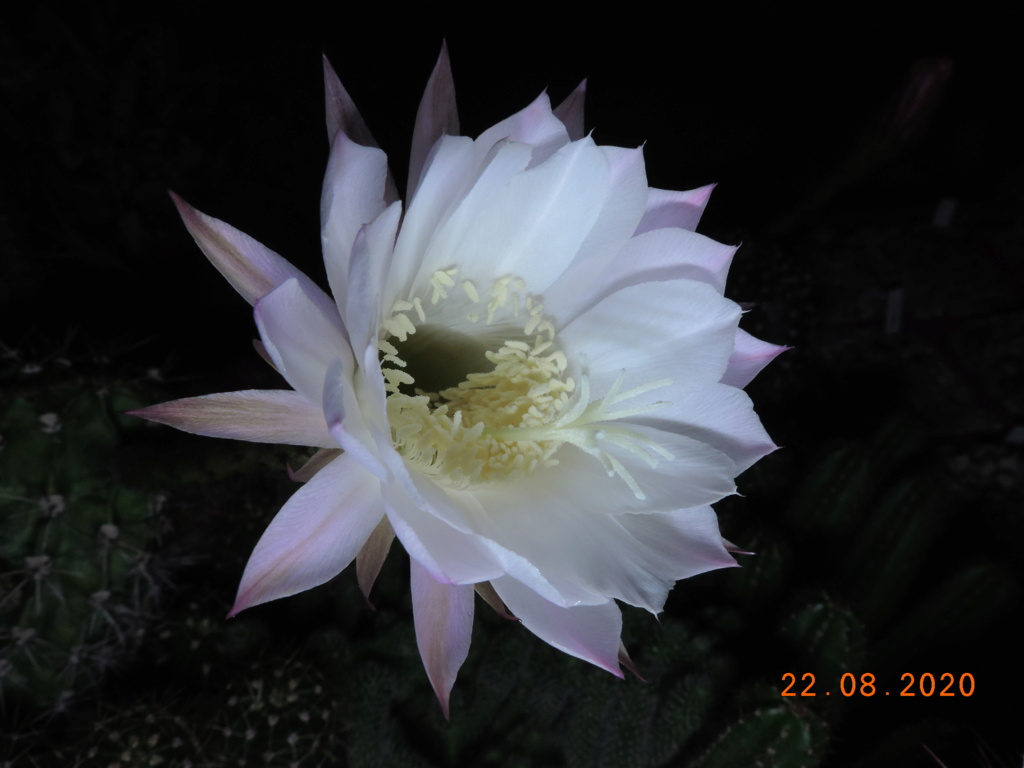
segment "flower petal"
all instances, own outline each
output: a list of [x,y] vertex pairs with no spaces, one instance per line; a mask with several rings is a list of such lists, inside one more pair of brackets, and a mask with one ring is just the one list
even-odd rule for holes
[[549,292],[548,303],[561,324],[565,324],[606,297],[628,286],[682,279],[696,280],[711,286],[721,295],[724,291],[726,278],[736,247],[724,245],[701,235],[678,228],[664,228],[634,236],[621,246],[615,258],[598,270],[579,274],[574,284],[562,278],[552,289],[558,293]]
[[321,194],[321,236],[325,265],[330,285],[342,317],[346,316],[344,305],[348,295],[347,284],[349,265],[354,240],[362,227],[377,218],[386,207],[385,194],[388,172],[386,155],[378,148],[364,146],[354,141],[343,132],[337,132],[333,142]]
[[508,607],[522,622],[525,627],[545,642],[571,655],[601,667],[620,678],[624,677],[618,662],[621,631],[621,612],[612,600],[602,604],[578,606],[569,608],[558,606],[544,599],[512,578],[508,576],[492,581],[495,590]]
[[336,74],[328,59],[324,55],[323,61],[327,130],[328,140],[332,145],[338,132],[342,131],[354,141],[368,147],[379,147],[354,102]]
[[348,329],[353,349],[361,349],[376,343],[377,325],[381,316],[384,285],[392,260],[395,243],[402,212],[401,202],[395,202],[371,223],[361,228],[354,241],[347,280],[347,295],[343,319]]
[[296,280],[289,280],[257,302],[254,314],[262,340],[277,369],[294,388],[300,392],[311,402],[322,403],[324,378],[330,363],[340,358],[346,371],[352,369],[352,355],[346,339],[327,315],[312,301]]
[[664,406],[641,416],[633,418],[632,422],[687,436],[713,447],[729,456],[736,463],[736,472],[741,473],[762,457],[777,449],[754,410],[750,398],[740,390],[722,383],[695,390],[680,391],[671,386],[656,392],[657,396],[666,402]]
[[672,191],[650,188],[646,212],[636,231],[637,235],[660,228],[675,227],[695,231],[715,185],[711,184],[688,191]]
[[413,609],[417,643],[426,671],[441,705],[445,718],[449,718],[449,695],[460,667],[466,659],[470,645],[474,612],[474,590],[472,585],[454,586],[437,582],[426,569],[412,559],[410,566]]
[[380,521],[356,556],[356,562],[357,582],[368,604],[370,592],[388,554],[395,535],[393,529],[385,515]]
[[484,131],[475,141],[476,150],[481,157],[488,152],[495,143],[506,140],[528,145],[532,148],[531,167],[538,165],[547,159],[570,141],[566,126],[552,111],[549,98],[546,93],[542,93],[528,106]]
[[128,412],[129,414],[174,427],[193,434],[257,442],[323,447],[334,447],[334,442],[327,430],[323,412],[298,392],[287,390],[248,390],[181,399]]
[[236,600],[229,617],[255,605],[295,594],[322,584],[335,576],[350,563],[367,540],[382,517],[379,481],[360,467],[351,457],[343,455],[321,470],[295,493],[273,519],[254,549],[243,575]]
[[[630,512],[655,515],[716,500],[733,491],[733,463],[719,452],[689,439],[664,433],[657,437],[675,456],[653,468],[613,445],[609,449],[628,469],[647,498],[639,499],[620,476],[609,476],[597,460],[571,446],[564,446],[556,455],[558,465],[518,482],[475,487],[463,493],[474,497],[483,511],[474,518],[477,533],[485,539],[496,541],[537,568],[541,577],[557,591],[558,597],[548,599],[563,605],[603,603],[610,596],[657,613],[676,578],[671,577],[670,571],[656,551],[634,537],[625,524]],[[705,536],[695,536],[694,547],[719,553],[717,562],[702,556],[693,568],[698,571],[722,566],[725,553],[716,527]],[[658,433],[646,428],[636,428],[646,438]],[[676,555],[683,559],[688,553],[681,549]]]
[[[209,260],[245,299],[252,304],[288,280],[297,279],[312,301],[325,312],[335,303],[309,278],[285,259],[242,232],[219,220],[198,211],[174,193],[169,192],[188,230]],[[342,331],[339,319],[337,325]]]
[[739,328],[736,335],[734,350],[729,360],[728,368],[721,380],[722,384],[743,388],[755,378],[757,374],[781,353],[787,351],[790,347],[775,345],[758,339]]
[[589,138],[565,146],[543,163],[512,177],[498,188],[488,184],[477,184],[438,232],[425,254],[421,278],[444,265],[459,264],[461,277],[488,287],[496,277],[511,275],[521,276],[534,294],[541,294],[569,266],[596,222],[605,202],[610,183],[610,171],[607,157]]
[[323,416],[326,421],[329,432],[336,442],[366,470],[382,480],[387,480],[387,470],[377,455],[375,443],[364,421],[351,376],[344,370],[341,360],[335,360],[328,367],[323,388]]
[[602,398],[621,377],[620,390],[625,391],[676,375],[673,383],[678,387],[694,388],[719,381],[726,371],[740,314],[739,306],[723,297],[705,283],[683,279],[628,286],[604,298],[559,330],[559,338],[585,370],[589,371],[591,392]]
[[584,106],[587,81],[584,79],[570,95],[554,109],[553,113],[565,126],[570,140],[574,141],[581,139],[586,135],[584,121]]
[[412,199],[420,181],[427,158],[436,141],[445,135],[459,135],[459,124],[454,83],[446,45],[442,43],[441,51],[427,84],[417,112],[411,151],[407,191],[407,199]]

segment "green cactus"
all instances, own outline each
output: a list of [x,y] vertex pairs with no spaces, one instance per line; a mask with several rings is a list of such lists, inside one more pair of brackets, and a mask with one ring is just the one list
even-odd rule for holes
[[115,471],[115,450],[129,425],[115,408],[139,402],[132,384],[99,384],[87,377],[75,375],[69,365],[55,366],[51,374],[29,366],[15,367],[10,359],[1,376],[8,396],[0,403],[0,434],[4,439],[0,458],[0,520],[4,521],[0,544],[0,659],[5,673],[0,679],[5,702],[16,708],[63,710],[72,699],[102,679],[108,669],[125,660],[143,636],[164,581],[163,564],[150,548],[156,537],[154,521],[161,499],[122,484]]

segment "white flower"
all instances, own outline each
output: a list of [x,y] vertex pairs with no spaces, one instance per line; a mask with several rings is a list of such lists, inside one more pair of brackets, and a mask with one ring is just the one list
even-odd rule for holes
[[307,481],[275,517],[252,553],[232,613],[323,584],[356,559],[359,584],[367,593],[396,535],[410,556],[416,636],[426,669],[447,716],[449,692],[469,648],[475,590],[495,608],[509,611],[549,644],[621,676],[621,616],[616,600],[659,612],[675,580],[734,564],[710,504],[734,492],[734,477],[774,448],[741,388],[781,350],[738,330],[740,308],[722,294],[733,249],[692,232],[711,189],[672,192],[648,188],[642,150],[599,146],[582,131],[583,86],[553,111],[546,95],[474,139],[460,136],[448,56],[443,49],[416,116],[406,209],[398,199],[384,156],[330,66],[325,65],[329,136],[333,139],[321,203],[324,258],[333,299],[288,262],[242,233],[175,198],[186,225],[208,258],[252,305],[266,355],[294,390],[235,392],[181,400],[144,409],[137,414],[190,432],[237,439],[314,446],[323,449],[297,475]]

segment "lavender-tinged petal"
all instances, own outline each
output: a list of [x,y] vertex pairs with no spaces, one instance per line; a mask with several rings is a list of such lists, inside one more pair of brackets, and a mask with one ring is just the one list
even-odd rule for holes
[[359,552],[356,557],[356,567],[357,581],[361,591],[368,604],[372,607],[369,596],[373,586],[387,556],[395,536],[394,532],[387,518],[383,517]]
[[506,607],[490,582],[480,582],[475,585],[475,591],[497,614],[503,618],[516,621],[516,617],[509,613]]
[[553,110],[553,114],[565,125],[569,138],[574,141],[581,139],[585,136],[584,113],[584,106],[587,82],[585,78],[570,95]]
[[426,671],[441,705],[445,718],[449,718],[449,696],[459,670],[468,655],[471,639],[474,610],[474,590],[472,585],[451,585],[439,583],[417,561],[411,560],[411,588],[417,643]]
[[339,132],[334,139],[323,184],[321,199],[321,238],[328,280],[342,317],[346,317],[345,302],[348,294],[347,283],[351,253],[356,235],[363,227],[376,219],[385,208],[385,191],[387,175],[387,158],[380,149],[367,147],[355,142],[343,132]]
[[194,434],[255,442],[324,447],[334,447],[334,442],[327,430],[323,412],[298,392],[287,390],[248,390],[238,392],[222,393],[177,400],[129,412],[129,414],[174,427]]
[[618,655],[621,632],[621,612],[613,601],[595,605],[586,605],[567,608],[553,604],[512,578],[506,576],[492,582],[501,599],[531,632],[555,648],[602,668],[621,678],[623,674],[619,666]]
[[174,193],[169,192],[188,230],[205,255],[229,282],[251,305],[291,278],[297,279],[312,301],[328,315],[333,314],[332,322],[344,333],[342,325],[331,298],[303,273],[282,257],[239,230],[194,208]]
[[292,470],[289,465],[288,470],[289,478],[296,482],[303,483],[307,482],[322,469],[329,464],[343,452],[334,445],[330,448],[323,448],[319,450],[312,456],[297,470]]
[[787,351],[789,347],[776,345],[760,340],[739,328],[736,335],[734,350],[729,360],[728,367],[720,382],[740,389],[748,385],[764,368],[782,352]]
[[257,544],[244,571],[236,600],[229,617],[255,605],[296,594],[324,583],[342,571],[355,557],[381,519],[380,482],[347,456],[342,455],[319,472],[293,495],[275,517]]
[[715,185],[711,184],[688,191],[674,191],[651,188],[646,212],[637,229],[636,235],[660,228],[676,227],[694,231],[699,223]]
[[324,55],[323,60],[327,129],[328,141],[332,144],[338,132],[342,131],[354,141],[368,147],[378,147],[379,145],[373,137],[354,102],[336,74],[328,59]]
[[311,402],[322,403],[325,373],[332,362],[340,357],[346,370],[353,368],[351,351],[347,340],[337,329],[295,280],[289,280],[256,303],[254,314],[262,340],[276,368],[296,390],[300,392]]
[[562,121],[552,113],[549,96],[543,92],[528,106],[484,131],[475,141],[476,151],[479,157],[483,157],[495,143],[506,140],[528,145],[533,149],[529,167],[534,167],[550,157],[570,141],[568,132]]
[[376,342],[377,324],[381,315],[384,284],[392,261],[395,243],[402,212],[401,202],[395,202],[372,222],[360,229],[353,244],[347,279],[347,292],[345,317],[353,349],[361,349]]
[[411,200],[419,184],[425,163],[433,146],[443,135],[459,135],[459,124],[454,83],[446,45],[442,43],[442,48],[435,66],[429,79],[418,109],[415,125],[411,151],[407,191],[407,199]]
[[323,413],[330,434],[342,448],[356,460],[363,468],[382,480],[387,480],[388,472],[376,454],[376,446],[365,424],[355,392],[351,376],[344,369],[341,360],[334,360],[327,369],[323,390]]

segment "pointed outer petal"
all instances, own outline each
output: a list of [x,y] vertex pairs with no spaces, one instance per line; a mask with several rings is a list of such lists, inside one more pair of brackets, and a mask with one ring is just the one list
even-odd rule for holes
[[449,695],[459,670],[468,655],[471,639],[474,610],[474,591],[472,585],[451,585],[438,582],[421,564],[411,560],[411,588],[417,643],[426,671],[441,705],[445,718],[449,718]]
[[539,596],[529,588],[507,576],[493,582],[496,591],[509,608],[533,634],[554,647],[606,670],[618,677],[624,677],[618,662],[618,650],[621,633],[621,612],[612,600],[598,605],[585,605],[568,608],[556,605]]
[[353,368],[351,351],[347,339],[311,299],[296,280],[289,280],[256,303],[254,315],[262,340],[276,368],[290,384],[311,402],[322,403],[325,373],[332,362],[340,357],[345,371]]
[[734,387],[743,388],[755,378],[757,374],[781,353],[787,351],[790,347],[775,345],[758,339],[741,329],[737,329],[734,349],[729,361],[728,367],[720,382]]
[[395,537],[394,531],[386,517],[383,517],[356,556],[356,567],[357,579],[360,589],[369,605],[373,607],[369,599],[370,592],[389,552],[392,543]]
[[381,520],[380,482],[347,456],[342,455],[319,472],[295,493],[277,514],[257,544],[244,571],[235,604],[228,617],[255,605],[296,594],[324,583],[347,567]]
[[624,645],[620,642],[618,654],[618,661],[620,665],[630,671],[636,677],[643,682],[647,682],[647,680],[641,675],[629,656],[628,652]]
[[[726,371],[740,315],[740,307],[705,284],[690,280],[671,280],[626,287],[604,298],[559,331],[559,339],[572,360],[589,372],[591,398],[603,398],[622,374],[620,392],[669,378],[680,392],[718,382]],[[635,407],[627,400],[622,407]],[[655,389],[649,397],[658,400]]]
[[621,253],[627,246],[646,205],[648,189],[642,149],[630,149],[600,146],[609,163],[610,181],[608,193],[601,211],[594,226],[588,234],[570,266],[544,293],[544,301],[556,319],[565,316],[561,308],[577,307],[589,293],[585,287],[594,283],[595,276],[602,274],[623,260]]
[[746,550],[731,542],[723,538],[723,545],[726,549],[726,550],[732,554],[753,555],[757,553]]
[[750,398],[741,390],[722,384],[716,384],[696,390],[678,391],[670,385],[651,394],[666,404],[650,413],[631,418],[631,422],[690,437],[723,452],[735,462],[737,474],[741,473],[762,457],[778,448],[768,435],[755,412]]
[[[296,278],[314,303],[326,313],[334,303],[330,297],[303,273],[283,258],[242,232],[221,221],[196,210],[174,193],[169,192],[188,230],[205,255],[238,292],[251,304],[266,295],[289,279]],[[337,316],[333,321],[343,331],[340,320]]]
[[382,480],[387,480],[388,471],[376,454],[376,445],[363,419],[351,376],[347,375],[340,360],[335,360],[328,366],[323,387],[323,414],[330,434],[336,442],[366,470]]
[[259,356],[272,368],[278,373],[280,374],[276,367],[274,362],[267,351],[266,347],[260,339],[254,339],[253,344],[254,348]]
[[380,149],[361,145],[350,138],[343,132],[339,132],[334,138],[323,184],[321,199],[321,235],[325,264],[331,289],[344,318],[346,314],[344,304],[348,293],[346,289],[350,258],[354,240],[362,227],[376,219],[385,208],[385,191],[387,175],[387,157]]
[[602,270],[589,275],[581,274],[575,285],[561,280],[545,295],[545,307],[562,323],[567,323],[605,297],[628,286],[681,279],[695,280],[712,286],[721,295],[724,291],[728,271],[737,247],[725,245],[699,234],[676,228],[667,228],[652,231],[629,239]]
[[490,582],[484,582],[474,585],[477,594],[499,615],[503,618],[510,620],[518,620],[507,609]]
[[587,82],[585,78],[570,95],[553,110],[553,114],[565,125],[569,138],[574,141],[581,139],[585,136],[584,115],[584,106]]
[[325,55],[323,61],[327,128],[328,140],[332,144],[337,132],[342,131],[354,141],[368,147],[379,147],[351,97],[341,82]]
[[636,235],[653,230],[668,227],[676,227],[692,231],[696,229],[715,185],[711,184],[688,191],[674,191],[651,188],[645,214],[636,231]]
[[174,427],[195,434],[256,442],[325,447],[334,447],[334,442],[327,430],[323,412],[298,392],[287,390],[248,390],[238,392],[222,393],[178,400],[128,412],[129,414]]
[[487,581],[507,573],[530,585],[531,589],[553,600],[562,601],[560,594],[546,581],[533,564],[492,540],[473,534],[468,526],[470,519],[478,519],[485,513],[470,493],[462,492],[446,492],[430,479],[406,470],[403,460],[393,449],[389,452],[382,450],[392,474],[392,481],[382,485],[386,513],[398,537],[409,555],[427,569],[439,582],[457,584],[475,584]]
[[459,124],[454,83],[446,43],[443,43],[438,59],[429,79],[417,112],[411,151],[407,191],[407,198],[411,199],[418,186],[428,155],[438,139],[445,135],[459,135]]
[[530,167],[536,166],[547,159],[571,140],[564,124],[552,111],[549,96],[543,92],[527,107],[486,130],[476,139],[475,146],[479,156],[485,155],[496,142],[506,140],[531,145],[533,149]]
[[474,487],[471,492],[482,510],[474,519],[480,537],[497,542],[534,565],[561,597],[553,601],[565,605],[599,603],[612,597],[657,613],[679,574],[705,571],[733,561],[725,559],[717,526],[694,530],[695,541],[672,541],[673,551],[663,556],[660,547],[637,539],[631,532],[630,521],[636,517],[662,517],[661,513],[681,507],[702,505],[734,491],[731,460],[716,451],[692,440],[639,427],[634,432],[658,442],[676,456],[652,468],[625,450],[610,447],[608,451],[625,464],[647,497],[640,501],[619,476],[609,477],[598,460],[568,445],[556,454],[559,465],[514,484]]
[[401,202],[395,202],[372,222],[359,230],[353,245],[347,280],[347,295],[344,321],[349,333],[353,349],[361,349],[372,343],[376,344],[377,326],[380,320],[383,286],[392,261],[395,242],[402,212]]
[[337,448],[324,448],[319,450],[311,457],[297,470],[292,471],[290,467],[288,467],[289,478],[293,481],[303,483],[307,482],[322,469],[343,453]]
[[[541,294],[570,265],[597,221],[609,190],[610,172],[606,156],[589,138],[565,146],[542,164],[511,177],[508,182],[497,188],[491,183],[487,171],[436,235],[424,257],[419,279],[428,277],[437,269],[454,264],[460,267],[460,279],[467,279],[489,288],[495,277],[513,274],[523,278],[532,294]],[[499,151],[492,168],[503,154]]]

